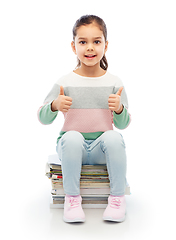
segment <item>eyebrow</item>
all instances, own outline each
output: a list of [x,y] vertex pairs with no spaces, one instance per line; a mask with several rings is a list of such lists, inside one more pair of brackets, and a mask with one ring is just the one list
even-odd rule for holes
[[[79,37],[78,40],[86,40],[88,38],[83,37]],[[95,39],[102,39],[102,37],[94,37],[96,38],[92,38]]]

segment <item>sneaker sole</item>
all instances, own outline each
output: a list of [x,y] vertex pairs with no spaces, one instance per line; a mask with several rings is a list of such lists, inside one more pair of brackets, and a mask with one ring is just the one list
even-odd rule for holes
[[111,217],[104,217],[103,220],[106,221],[120,222],[123,222],[125,219],[125,215],[124,218],[119,219],[115,219]]
[[64,222],[72,223],[77,222],[85,222],[85,219],[78,218],[72,219],[68,219],[64,217],[63,218]]
[[110,216],[104,217],[103,216],[103,220],[108,221],[119,222],[123,222],[125,220],[126,216],[127,211],[126,213],[125,211],[125,214],[123,218],[119,219],[115,219]]

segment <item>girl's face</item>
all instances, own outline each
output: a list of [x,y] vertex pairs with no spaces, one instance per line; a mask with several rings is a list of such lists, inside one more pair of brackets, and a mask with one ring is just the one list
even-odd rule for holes
[[77,36],[76,34],[75,41],[71,44],[74,52],[77,56],[80,61],[81,61],[81,65],[83,64],[87,66],[94,66],[101,63],[100,62],[100,61],[107,50],[108,42],[105,42],[105,39],[103,33],[100,29],[96,24],[93,23],[91,24],[79,27],[77,31]]

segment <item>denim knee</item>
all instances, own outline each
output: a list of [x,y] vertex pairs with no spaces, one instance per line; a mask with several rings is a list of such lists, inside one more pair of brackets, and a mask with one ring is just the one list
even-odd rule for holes
[[74,148],[83,144],[84,136],[83,138],[82,134],[76,131],[69,131],[65,133],[61,139],[61,146],[63,146],[63,144],[72,147],[70,148]]
[[110,131],[105,132],[102,137],[102,142],[103,148],[108,147],[117,149],[122,147],[125,148],[125,144],[122,136],[120,133],[113,130],[108,130]]

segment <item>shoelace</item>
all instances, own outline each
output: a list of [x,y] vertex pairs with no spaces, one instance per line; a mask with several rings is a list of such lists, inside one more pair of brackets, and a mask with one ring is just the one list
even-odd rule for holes
[[69,204],[70,207],[73,208],[80,206],[79,205],[79,199],[78,198],[70,197]]
[[114,208],[119,209],[121,204],[121,200],[117,197],[113,197],[115,198],[112,198],[110,205],[113,209]]

